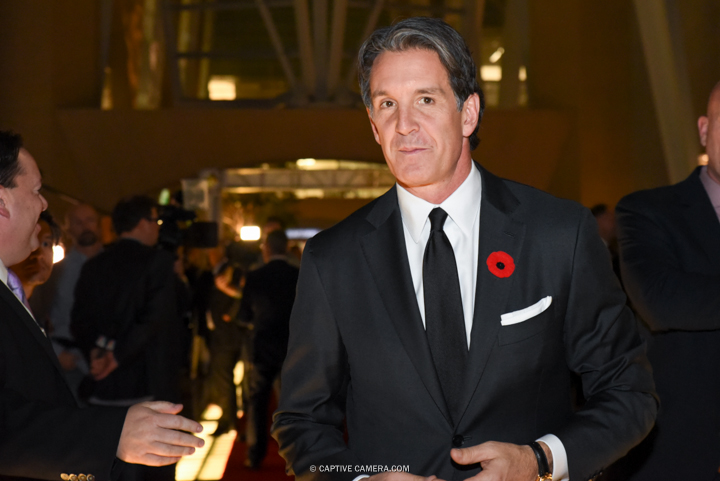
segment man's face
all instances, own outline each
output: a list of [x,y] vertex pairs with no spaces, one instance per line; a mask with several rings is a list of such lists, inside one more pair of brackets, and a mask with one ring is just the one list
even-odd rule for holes
[[465,102],[462,111],[458,111],[455,97],[450,84],[448,75],[436,52],[422,49],[411,49],[403,52],[383,52],[374,61],[370,81],[370,90],[373,109],[368,111],[375,139],[381,146],[389,168],[400,184],[411,191],[429,186],[442,186],[455,182],[459,172],[458,165],[463,164],[464,173],[460,181],[464,180],[470,168],[470,154],[468,137],[474,129],[478,118],[479,101],[477,95],[473,95]]
[[37,236],[40,229],[38,222],[40,213],[47,208],[47,202],[40,192],[41,184],[41,176],[38,168],[33,158],[25,149],[21,149],[18,158],[21,169],[15,180],[16,187],[10,188],[3,188],[0,197],[4,203],[3,215],[7,217],[8,231],[12,233],[10,255],[6,262],[12,264],[22,261],[40,245]]
[[701,143],[706,149],[708,157],[708,174],[715,182],[720,183],[720,87],[716,87],[711,95],[708,105],[708,109],[707,116],[700,117],[698,121],[698,125]]
[[91,206],[82,204],[75,207],[68,215],[67,220],[68,220],[67,231],[77,245],[84,247],[89,247],[99,242],[100,236],[98,217],[97,212]]
[[29,257],[20,263],[12,266],[12,270],[16,273],[23,284],[38,285],[45,283],[50,276],[53,264],[53,240],[51,228],[46,222],[41,220],[38,224],[40,225],[40,231],[38,237],[40,246],[32,252]]

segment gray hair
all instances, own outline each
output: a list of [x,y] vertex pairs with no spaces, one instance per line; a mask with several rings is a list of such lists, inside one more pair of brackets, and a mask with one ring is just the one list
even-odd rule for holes
[[469,138],[471,150],[475,149],[480,142],[477,136],[485,105],[484,95],[477,81],[477,70],[469,49],[460,34],[442,20],[428,17],[415,17],[401,21],[394,25],[376,30],[362,45],[358,54],[358,75],[362,98],[365,105],[372,112],[372,102],[370,90],[370,77],[374,61],[383,51],[400,52],[412,49],[424,49],[436,52],[448,75],[456,100],[458,111],[461,111],[465,101],[474,93],[479,94],[480,106],[477,126]]

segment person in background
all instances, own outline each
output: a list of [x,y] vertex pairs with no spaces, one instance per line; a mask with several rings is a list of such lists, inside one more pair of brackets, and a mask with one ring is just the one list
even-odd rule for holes
[[78,389],[83,379],[88,374],[89,369],[70,331],[71,313],[74,301],[74,291],[82,267],[86,261],[101,252],[103,248],[100,235],[99,215],[94,207],[83,203],[72,206],[65,214],[64,231],[72,242],[63,259],[56,264],[47,283],[37,288],[37,301],[31,298],[31,306],[39,312],[41,318],[46,318],[49,325],[48,332],[59,361],[74,394],[78,397]]
[[698,119],[700,143],[707,148],[708,164],[697,168],[684,180],[676,184],[633,193],[621,199],[616,208],[621,265],[624,284],[633,305],[649,331],[648,353],[661,403],[656,426],[647,438],[623,460],[627,473],[618,479],[638,481],[665,479],[717,480],[720,463],[720,418],[717,413],[720,402],[720,82],[712,90],[707,106],[707,113]]
[[289,320],[294,300],[299,269],[288,262],[288,238],[281,229],[269,232],[262,246],[264,265],[248,274],[243,291],[238,318],[242,323],[252,326],[251,335],[252,342],[251,355],[252,369],[249,373],[249,384],[246,437],[248,448],[245,464],[248,468],[255,469],[260,466],[267,452],[268,434],[268,410],[273,384],[278,379],[287,350],[289,331]]
[[47,282],[53,269],[53,247],[59,243],[61,232],[50,213],[43,211],[40,215],[39,221],[40,229],[38,235],[39,247],[32,252],[28,258],[10,268],[20,281],[25,295],[28,301],[27,305],[39,323],[44,329],[48,330],[48,325],[45,317],[38,315],[38,310],[33,308],[32,299],[36,299],[35,293],[37,288]]
[[[90,365],[90,372],[95,382],[88,403],[94,406],[130,406],[140,402],[162,399],[177,402],[180,398],[180,365],[177,330],[179,326],[174,269],[175,259],[169,252],[155,248],[159,238],[158,207],[153,200],[144,196],[132,196],[120,200],[113,210],[112,218],[118,241],[85,263],[77,283],[72,314],[71,330]],[[139,466],[124,466],[123,480],[174,479],[174,466],[159,468],[147,468]]]
[[[244,341],[247,329],[234,321],[240,302],[243,272],[239,267],[231,264],[225,257],[214,269],[214,287],[210,294],[207,314],[212,325],[209,344],[210,360],[207,379],[204,386],[203,407],[213,402],[223,409],[213,436],[219,436],[236,429],[238,409],[237,390],[234,378],[234,367],[243,357]],[[244,365],[244,375],[246,376],[250,366]],[[243,389],[243,398],[247,390]],[[243,404],[242,409],[247,409]]]

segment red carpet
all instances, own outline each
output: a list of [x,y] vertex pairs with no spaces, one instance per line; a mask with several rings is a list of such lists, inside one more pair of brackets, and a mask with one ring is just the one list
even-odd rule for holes
[[270,440],[268,448],[268,454],[259,470],[249,470],[242,465],[245,459],[246,445],[240,442],[238,437],[235,443],[222,479],[226,481],[288,481],[292,479],[285,475],[285,463],[278,453],[278,447],[274,439]]
[[[245,458],[247,448],[245,443],[240,441],[241,436],[238,435],[235,442],[223,477],[223,481],[289,481],[294,478],[288,477],[285,473],[285,461],[278,453],[278,446],[275,440],[271,436],[269,440],[267,455],[260,468],[256,470],[249,470],[243,465]],[[277,402],[274,395],[272,395],[269,407],[269,421],[271,420],[272,414],[277,407]],[[245,419],[239,419],[237,425],[239,434],[245,429]],[[270,423],[266,429],[270,430]]]

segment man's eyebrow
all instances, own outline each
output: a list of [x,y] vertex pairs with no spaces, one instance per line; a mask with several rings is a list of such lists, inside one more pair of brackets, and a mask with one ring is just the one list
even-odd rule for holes
[[444,89],[441,87],[430,87],[428,88],[424,88],[416,90],[416,93],[421,94],[431,94],[444,93]]
[[[426,87],[415,90],[415,94],[433,94],[444,93],[444,89],[441,87]],[[377,91],[372,93],[371,98],[374,98],[382,96],[388,95],[386,91],[382,90]]]

